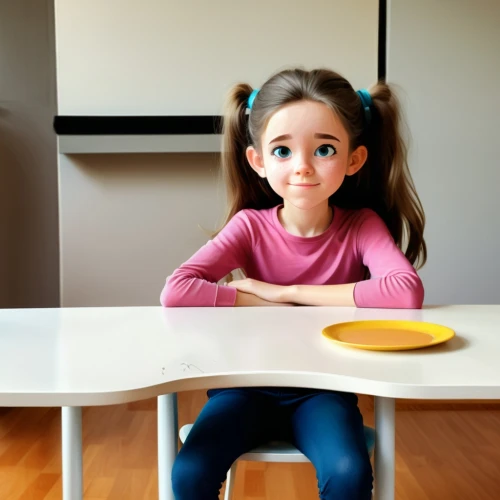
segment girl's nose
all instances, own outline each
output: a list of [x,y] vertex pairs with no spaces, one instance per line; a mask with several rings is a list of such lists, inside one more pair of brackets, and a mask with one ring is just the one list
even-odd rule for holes
[[303,159],[298,159],[295,165],[294,171],[296,175],[300,175],[305,176],[311,175],[313,173],[314,169],[311,163],[308,161],[302,158]]

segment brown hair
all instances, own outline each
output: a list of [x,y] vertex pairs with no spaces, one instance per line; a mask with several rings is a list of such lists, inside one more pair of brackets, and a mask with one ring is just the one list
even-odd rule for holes
[[324,103],[332,109],[341,120],[349,136],[351,152],[362,144],[368,148],[368,159],[364,166],[353,176],[347,176],[339,189],[330,199],[331,204],[344,208],[371,208],[383,219],[398,246],[403,249],[404,239],[406,243],[405,255],[412,264],[417,262],[421,268],[428,256],[423,235],[425,223],[424,211],[414,186],[407,162],[407,149],[401,134],[401,108],[395,92],[389,84],[380,81],[369,89],[373,103],[370,110],[371,118],[368,122],[359,96],[348,81],[337,73],[324,69],[309,71],[295,69],[282,71],[271,77],[260,89],[253,103],[251,112],[247,116],[247,102],[253,89],[248,84],[237,84],[231,90],[227,98],[223,124],[222,171],[227,191],[228,209],[225,224],[239,211],[245,208],[261,209],[274,207],[284,201],[272,189],[265,178],[261,178],[251,167],[246,158],[246,148],[251,144],[260,150],[260,139],[270,118],[280,107],[295,101],[308,100]]

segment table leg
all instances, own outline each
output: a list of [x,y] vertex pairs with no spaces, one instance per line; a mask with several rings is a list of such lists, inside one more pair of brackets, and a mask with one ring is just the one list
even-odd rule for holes
[[395,400],[391,398],[379,397],[375,397],[375,429],[376,433],[375,452],[375,500],[394,500],[395,496]]
[[159,496],[159,500],[174,500],[171,482],[171,473],[173,465],[178,449],[178,430],[177,407],[177,398],[176,394],[163,395],[158,397],[158,462]]
[[62,421],[62,470],[63,492],[63,500],[83,500],[83,491],[82,450],[82,411],[81,407],[62,407],[62,411],[61,415]]

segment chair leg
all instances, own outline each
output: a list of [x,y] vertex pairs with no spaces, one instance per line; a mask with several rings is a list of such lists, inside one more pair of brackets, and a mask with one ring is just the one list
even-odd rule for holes
[[235,461],[231,467],[227,474],[226,481],[226,486],[225,491],[224,500],[231,500],[233,492],[235,479],[236,479],[236,475],[237,461]]

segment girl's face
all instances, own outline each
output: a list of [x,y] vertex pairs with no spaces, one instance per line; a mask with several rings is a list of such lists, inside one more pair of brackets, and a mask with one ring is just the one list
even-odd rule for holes
[[247,157],[250,164],[261,177],[266,177],[273,190],[287,202],[300,209],[306,210],[314,208],[321,204],[328,204],[328,198],[339,189],[346,175],[352,175],[360,169],[366,160],[368,152],[364,146],[360,146],[354,152],[349,152],[349,138],[346,130],[333,111],[325,104],[313,101],[300,101],[283,106],[271,117],[261,140],[261,151],[259,152],[251,145],[247,150]]

